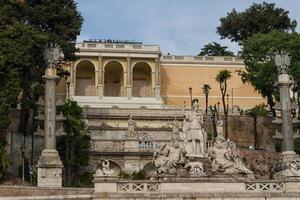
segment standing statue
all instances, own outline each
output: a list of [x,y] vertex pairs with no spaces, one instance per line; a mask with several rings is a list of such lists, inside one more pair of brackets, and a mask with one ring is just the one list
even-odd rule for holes
[[198,100],[194,98],[192,108],[192,112],[186,116],[186,121],[184,130],[185,130],[188,149],[187,148],[188,155],[205,155],[206,147],[206,134],[202,127],[203,123],[203,114],[200,112],[199,107]]
[[177,121],[177,117],[175,115],[174,121],[171,123],[172,127],[173,138],[174,136],[179,138],[179,134],[181,126],[179,122]]
[[219,135],[223,136],[223,121],[222,120],[218,120],[217,123],[216,132],[217,130],[217,134],[219,137]]
[[130,115],[128,121],[128,135],[129,137],[133,137],[136,136],[136,130],[135,130],[137,126],[136,122],[132,119],[132,115]]

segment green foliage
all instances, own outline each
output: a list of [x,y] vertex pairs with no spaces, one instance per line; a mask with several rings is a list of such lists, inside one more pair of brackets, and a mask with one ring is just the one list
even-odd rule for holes
[[80,177],[80,170],[88,165],[89,157],[90,141],[91,139],[84,120],[82,108],[78,105],[76,101],[67,100],[64,104],[58,108],[58,111],[62,112],[65,118],[63,125],[64,130],[66,135],[59,137],[57,147],[64,164],[65,168],[65,183],[69,186],[71,185],[75,186],[79,183],[73,184],[77,181],[75,180]]
[[0,183],[4,181],[4,176],[5,170],[9,167],[10,163],[10,160],[8,154],[6,152],[5,147],[5,143],[2,141],[0,141]]
[[296,153],[299,154],[300,154],[300,140],[298,139],[299,140],[295,140],[294,143],[294,148]]
[[273,30],[279,30],[284,31],[295,30],[297,23],[294,19],[293,22],[288,16],[289,12],[281,8],[276,7],[274,3],[268,3],[264,2],[259,4],[253,3],[249,8],[242,12],[238,12],[234,9],[229,13],[227,13],[227,16],[220,19],[221,24],[217,28],[217,33],[223,38],[227,38],[235,42],[240,42],[246,39],[256,33],[267,33]]
[[226,46],[222,46],[218,43],[216,42],[212,42],[207,44],[202,48],[200,53],[197,55],[202,56],[234,56],[234,53],[232,52],[227,50],[228,47]]
[[44,49],[50,44],[55,43],[61,47],[67,59],[74,59],[76,50],[74,43],[76,36],[80,33],[80,29],[82,22],[82,18],[76,8],[76,4],[74,0],[42,0],[28,0],[18,1],[2,0],[0,3],[0,98],[0,130],[2,134],[9,124],[8,114],[11,105],[21,101],[20,125],[19,130],[26,135],[30,109],[36,109],[36,102],[43,93],[43,84],[42,75],[46,66],[43,56]]
[[287,51],[291,57],[291,61],[290,72],[298,86],[300,83],[300,71],[299,67],[300,63],[300,35],[297,33],[291,33],[279,31],[273,31],[266,34],[259,33],[252,36],[246,40],[242,42],[242,53],[241,55],[244,60],[246,67],[246,71],[241,71],[240,74],[244,82],[248,82],[253,86],[255,90],[259,92],[262,96],[267,98],[269,107],[273,110],[274,101],[274,97],[278,98],[279,94],[275,83],[277,82],[277,69],[274,60],[276,52]]
[[142,170],[138,172],[133,172],[131,176],[132,178],[132,180],[145,180],[146,178],[146,172],[143,170]]
[[119,178],[124,179],[130,179],[130,174],[127,173],[123,171],[120,171],[118,175]]
[[207,96],[209,95],[209,90],[211,90],[211,86],[207,84],[203,84],[202,88],[202,92]]
[[266,105],[264,104],[260,104],[258,105],[257,105],[252,108],[245,111],[245,114],[253,117],[264,116],[265,116],[269,113],[268,112],[266,108]]
[[123,171],[119,172],[118,177],[122,179],[138,180],[143,180],[147,179],[146,176],[146,172],[143,170],[138,171],[140,172],[136,172],[134,171],[131,175]]
[[75,187],[93,187],[93,182],[94,176],[93,176],[94,174],[89,172],[85,172],[82,174],[80,174],[75,177],[77,178],[73,180],[72,186]]
[[218,83],[222,84],[227,82],[227,80],[231,78],[231,72],[225,69],[223,70],[222,70],[217,74],[215,78]]

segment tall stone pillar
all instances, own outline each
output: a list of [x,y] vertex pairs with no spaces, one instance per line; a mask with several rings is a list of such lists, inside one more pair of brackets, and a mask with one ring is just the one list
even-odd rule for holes
[[100,98],[101,99],[103,98],[104,94],[104,76],[103,61],[102,63],[103,59],[102,56],[98,58],[99,64],[99,82],[97,83],[98,95]]
[[282,136],[283,134],[282,149],[283,153],[285,152],[294,153],[294,147],[293,130],[291,114],[291,110],[290,91],[290,86],[291,86],[293,82],[291,80],[290,76],[287,74],[280,74],[278,77],[278,84],[280,89],[280,93],[281,113],[281,117],[282,121],[281,130]]
[[280,53],[282,54],[277,54],[275,58],[275,62],[278,68],[278,83],[280,90],[281,117],[281,133],[283,141],[282,142],[282,151],[279,166],[278,176],[289,177],[300,177],[300,167],[298,163],[300,163],[300,157],[294,151],[294,138],[292,120],[291,111],[290,88],[293,83],[292,78],[288,75],[287,70],[290,64],[290,60],[289,56],[285,53]]
[[59,50],[55,49],[51,49],[46,53],[50,54],[47,59],[49,66],[45,71],[45,75],[43,77],[45,80],[45,100],[44,123],[44,140],[45,148],[42,152],[37,164],[38,170],[38,187],[62,187],[62,170],[63,166],[58,153],[56,149],[56,98],[55,100],[56,92],[56,81],[57,77],[56,70],[53,66],[58,58],[56,60],[54,55],[58,54]]
[[278,85],[280,89],[280,93],[281,113],[281,118],[282,122],[281,129],[281,133],[283,137],[282,148],[282,152],[286,154],[295,153],[294,150],[294,145],[293,130],[291,114],[290,88],[293,83],[292,79],[287,72],[288,67],[290,64],[290,58],[285,54],[278,54],[275,58],[276,64],[278,68]]
[[154,97],[156,97],[156,99],[161,99],[161,94],[160,79],[160,61],[158,57],[157,59],[155,59],[156,66],[155,77],[155,82],[154,93]]

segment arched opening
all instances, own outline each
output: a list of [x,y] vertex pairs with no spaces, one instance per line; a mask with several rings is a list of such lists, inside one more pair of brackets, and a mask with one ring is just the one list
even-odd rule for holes
[[104,75],[104,96],[124,96],[124,90],[123,69],[122,65],[118,62],[114,61],[112,61],[107,64],[106,65],[104,69],[105,70]]
[[96,95],[95,91],[95,69],[94,64],[89,61],[85,60],[80,62],[79,62],[76,67],[76,95],[79,96],[94,96]]
[[148,97],[152,96],[152,85],[151,72],[151,68],[148,63],[142,62],[140,62],[134,65],[132,73],[133,73],[133,88],[132,95],[135,97]]

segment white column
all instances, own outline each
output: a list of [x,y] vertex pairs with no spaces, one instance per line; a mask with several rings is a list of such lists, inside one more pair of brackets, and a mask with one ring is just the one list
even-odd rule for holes
[[132,76],[131,62],[131,58],[129,57],[127,57],[127,84],[126,88],[127,98],[130,99],[132,98],[132,81],[133,83]]
[[56,99],[56,79],[58,78],[56,74],[56,68],[50,67],[45,70],[45,74],[44,78],[46,83],[45,86],[45,109],[44,113],[45,117],[44,124],[44,128],[45,148],[42,152],[37,164],[38,168],[38,187],[62,187],[62,170],[63,166],[57,151],[56,148]]

